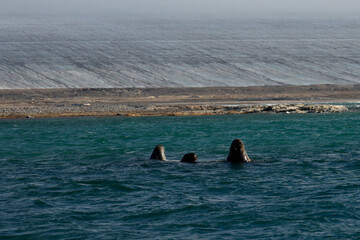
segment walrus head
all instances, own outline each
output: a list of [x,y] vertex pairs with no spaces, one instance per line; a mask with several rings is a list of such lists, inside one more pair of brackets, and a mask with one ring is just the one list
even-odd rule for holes
[[159,144],[160,145],[156,145],[150,157],[150,159],[161,160],[166,160],[165,152],[165,148],[164,146]]
[[198,156],[194,153],[188,153],[186,154],[185,154],[181,160],[181,162],[192,163],[196,163],[197,157]]
[[227,158],[227,161],[234,163],[249,162],[251,161],[245,149],[243,142],[239,139],[235,139],[234,141],[233,139],[232,145],[231,143],[229,154]]

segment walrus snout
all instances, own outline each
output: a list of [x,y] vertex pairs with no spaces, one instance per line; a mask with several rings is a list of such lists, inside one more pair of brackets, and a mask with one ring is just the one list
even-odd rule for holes
[[186,154],[185,154],[181,160],[181,162],[192,163],[196,163],[197,157],[198,156],[194,153],[188,153]]
[[165,161],[166,160],[165,151],[165,147],[163,145],[159,144],[157,145],[156,145],[150,157],[150,159],[161,160]]
[[249,162],[251,161],[245,149],[244,144],[241,139],[234,139],[230,147],[230,150],[227,159],[227,161],[234,163]]

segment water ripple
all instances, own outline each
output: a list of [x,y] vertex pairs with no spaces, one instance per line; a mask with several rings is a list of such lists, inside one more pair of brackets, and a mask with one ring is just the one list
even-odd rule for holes
[[[171,118],[148,118],[124,119],[117,118],[59,119],[47,119],[28,121],[13,120],[0,122],[0,175],[3,181],[0,187],[0,238],[31,239],[115,239],[155,239],[159,238],[180,239],[211,239],[232,238],[255,239],[274,238],[278,239],[357,238],[360,221],[360,173],[358,139],[360,113],[345,113],[324,115],[279,116],[271,115],[245,116],[214,116]],[[224,162],[231,140],[235,136],[243,138],[250,156],[255,159],[254,163],[234,165]],[[159,142],[166,146],[166,152],[171,161],[165,162],[148,160],[152,148]],[[196,151],[199,157],[199,164],[179,163],[180,157],[189,149]],[[185,135],[177,134],[179,126],[188,131]],[[89,123],[92,127],[92,139],[87,138]],[[19,130],[8,127],[17,122]],[[108,143],[102,144],[105,135]],[[32,128],[38,129],[32,132],[26,131]],[[352,128],[343,128],[349,124]],[[53,141],[57,137],[62,141]]]

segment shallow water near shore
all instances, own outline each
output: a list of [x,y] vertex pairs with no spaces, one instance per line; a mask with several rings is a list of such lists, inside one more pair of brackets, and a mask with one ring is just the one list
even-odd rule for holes
[[[273,114],[182,117],[114,118],[77,118],[0,120],[0,165],[1,183],[0,190],[0,238],[31,239],[231,239],[263,239],[269,238],[286,239],[355,238],[360,237],[360,150],[359,146],[360,112],[348,112],[332,114]],[[231,142],[235,138],[241,138],[253,163],[234,165],[224,162]],[[168,162],[148,160],[153,148],[157,144],[165,145]],[[192,151],[198,154],[198,164],[188,164],[178,162],[184,154]]]

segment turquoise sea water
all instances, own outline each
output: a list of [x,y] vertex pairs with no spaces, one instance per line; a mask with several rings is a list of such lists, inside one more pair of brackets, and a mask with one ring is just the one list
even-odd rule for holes
[[[188,117],[110,118],[77,118],[0,120],[0,239],[21,239],[270,239],[350,239],[360,238],[360,111],[337,114],[274,115],[267,114]],[[253,163],[234,165],[224,162],[231,142],[235,138],[241,138]],[[148,159],[154,146],[159,143],[164,144],[169,162],[162,162]],[[197,152],[199,164],[188,164],[178,162],[184,154],[191,151]]]

